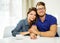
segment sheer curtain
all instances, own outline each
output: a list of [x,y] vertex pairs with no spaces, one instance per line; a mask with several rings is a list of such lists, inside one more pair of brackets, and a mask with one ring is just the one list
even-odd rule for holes
[[0,0],[0,39],[3,38],[4,30],[6,27],[13,26],[15,27],[16,25],[19,21],[20,20],[22,19],[22,0]]
[[3,36],[4,30],[5,27],[10,25],[9,22],[9,14],[10,14],[9,10],[10,0],[0,0],[0,40]]
[[29,8],[34,6],[34,0],[22,0],[22,13],[23,19],[26,18],[27,12]]
[[19,21],[20,20],[22,19],[22,0],[10,0],[10,26],[16,26],[16,25]]

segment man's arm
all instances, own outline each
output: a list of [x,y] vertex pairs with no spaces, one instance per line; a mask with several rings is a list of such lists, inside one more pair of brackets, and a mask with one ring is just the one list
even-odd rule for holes
[[57,29],[57,25],[53,24],[55,25],[51,25],[50,28],[50,30],[45,32],[40,32],[40,35],[43,36],[50,37],[54,37],[56,35]]
[[39,35],[47,37],[54,37],[56,34],[57,30],[57,26],[58,25],[54,24],[50,26],[50,30],[45,32],[42,32],[38,31],[36,26],[34,24],[31,28],[31,31],[36,34]]

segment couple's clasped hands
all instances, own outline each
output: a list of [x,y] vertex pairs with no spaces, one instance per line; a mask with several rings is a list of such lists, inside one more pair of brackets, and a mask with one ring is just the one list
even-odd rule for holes
[[30,35],[31,40],[32,39],[36,39],[39,32],[36,28],[32,27],[34,28],[30,28],[28,31]]
[[21,32],[19,33],[23,35],[30,34],[30,38],[32,39],[36,39],[37,38],[37,34],[38,36],[40,31],[39,32],[36,26],[32,26],[27,32]]

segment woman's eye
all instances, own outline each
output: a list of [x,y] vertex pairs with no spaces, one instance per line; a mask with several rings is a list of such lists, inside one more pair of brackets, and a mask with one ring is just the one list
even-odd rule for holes
[[32,15],[34,14],[29,14]]
[[36,16],[36,14],[29,14],[32,15]]

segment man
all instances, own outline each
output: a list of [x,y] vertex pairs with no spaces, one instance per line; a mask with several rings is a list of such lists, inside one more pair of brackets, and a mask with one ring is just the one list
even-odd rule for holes
[[57,30],[57,20],[54,16],[47,14],[46,15],[46,10],[45,3],[43,2],[38,2],[36,6],[38,15],[37,18],[36,22],[31,28],[29,31],[32,33],[45,37],[58,37]]

